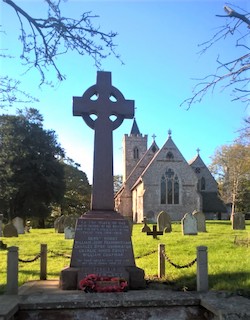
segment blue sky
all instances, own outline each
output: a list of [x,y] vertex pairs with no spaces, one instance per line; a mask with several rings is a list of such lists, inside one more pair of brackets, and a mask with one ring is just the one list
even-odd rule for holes
[[[156,142],[161,148],[168,136],[168,130],[172,129],[172,138],[187,161],[194,157],[199,146],[202,160],[208,165],[216,148],[221,145],[230,143],[237,137],[237,130],[243,125],[243,118],[250,115],[250,111],[241,102],[231,102],[230,91],[222,91],[220,87],[207,95],[201,103],[196,103],[188,110],[180,105],[182,101],[191,96],[193,88],[197,82],[193,78],[201,78],[213,72],[217,68],[216,60],[218,53],[223,61],[237,57],[242,53],[240,48],[235,48],[233,39],[226,40],[214,46],[204,55],[199,55],[199,44],[209,39],[225,21],[221,18],[215,17],[216,14],[223,14],[224,1],[217,0],[203,1],[174,0],[158,1],[85,1],[69,0],[62,3],[62,10],[65,16],[79,17],[82,12],[89,11],[101,17],[92,21],[106,31],[115,31],[119,33],[115,40],[117,51],[126,65],[122,64],[112,56],[103,61],[103,71],[112,71],[112,83],[124,94],[125,98],[135,100],[137,122],[141,133],[148,134],[148,145],[152,143],[152,135],[156,134]],[[21,76],[22,88],[38,97],[41,102],[32,104],[44,115],[45,127],[56,131],[59,141],[69,157],[81,164],[81,168],[92,183],[93,132],[80,118],[72,116],[72,96],[81,96],[88,87],[96,83],[96,70],[90,57],[69,53],[57,60],[67,79],[53,88],[45,86],[38,87],[40,79],[38,72],[33,70]],[[17,42],[19,25],[15,14],[9,6],[1,2],[0,24],[6,33],[0,34],[1,40],[0,47],[8,50],[10,54],[19,56],[21,47]],[[123,135],[131,130],[132,120],[126,120],[114,133],[114,174],[122,174],[122,153],[121,144]],[[1,60],[1,74],[16,77],[24,73],[19,59]],[[27,1],[15,1],[37,18],[45,11],[45,4],[39,0]],[[247,10],[247,1],[237,1],[237,5]],[[53,71],[49,70],[48,75],[49,79],[55,79]]]

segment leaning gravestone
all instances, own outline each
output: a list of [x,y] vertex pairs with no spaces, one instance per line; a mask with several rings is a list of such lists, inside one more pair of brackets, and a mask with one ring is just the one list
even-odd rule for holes
[[75,234],[75,230],[77,219],[76,217],[72,216],[66,216],[64,220],[64,231],[65,239],[74,239]]
[[199,212],[195,210],[192,214],[196,219],[197,221],[197,231],[200,232],[206,232],[206,225],[205,214],[203,212]]
[[15,227],[17,230],[18,234],[23,234],[25,233],[24,226],[24,221],[23,219],[19,217],[14,217],[16,218],[12,219],[12,222]]
[[195,217],[190,213],[186,213],[182,219],[181,221],[182,227],[182,231],[183,235],[197,235],[197,221]]
[[[134,117],[134,101],[125,99],[121,92],[111,84],[111,72],[97,72],[97,83],[86,90],[82,97],[73,97],[73,114],[76,116],[81,116],[87,125],[94,130],[94,156],[91,210],[82,215],[77,222],[76,230],[71,259],[70,267],[62,270],[60,280],[60,285],[62,289],[75,289],[79,286],[79,281],[90,274],[96,274],[100,276],[117,277],[121,277],[128,281],[130,288],[134,288],[145,287],[144,271],[136,267],[132,245],[130,228],[129,223],[121,214],[114,210],[113,169],[113,131],[121,125],[124,119]],[[91,118],[92,113],[96,115],[96,119]],[[116,116],[115,120],[110,116]]]
[[168,213],[162,211],[158,214],[157,219],[157,223],[158,229],[159,231],[170,232],[172,231],[171,220],[171,219]]
[[2,220],[3,222],[3,214],[0,214],[0,237],[2,237],[2,233],[3,225]]
[[6,224],[3,229],[3,236],[6,237],[18,237],[18,232],[16,228],[11,221],[10,223]]
[[234,213],[231,218],[232,222],[233,231],[234,230],[244,230],[245,228],[245,215],[242,213]]

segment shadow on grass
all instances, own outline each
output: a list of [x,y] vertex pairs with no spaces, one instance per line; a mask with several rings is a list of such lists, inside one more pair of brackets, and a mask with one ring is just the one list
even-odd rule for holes
[[247,296],[245,297],[250,297],[250,285],[249,287],[250,272],[234,272],[232,273],[226,272],[218,274],[210,275],[209,276],[209,287],[213,289],[214,290],[222,290],[234,292],[240,295]]
[[[249,285],[250,273],[245,272],[241,272],[229,273],[226,272],[214,275],[209,275],[208,280],[209,290],[218,291],[225,291],[250,298],[250,289]],[[147,279],[148,288],[155,289],[163,290],[184,291],[196,291],[196,276],[191,275],[189,276],[182,276],[175,280],[169,280],[167,276],[165,279],[159,279],[156,277],[154,277]]]

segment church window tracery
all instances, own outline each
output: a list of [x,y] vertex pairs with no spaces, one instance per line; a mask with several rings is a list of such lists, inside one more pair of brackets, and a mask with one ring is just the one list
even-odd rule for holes
[[161,204],[179,204],[179,181],[178,177],[172,169],[167,169],[163,175],[161,179]]
[[196,167],[195,169],[195,173],[199,174],[201,171],[199,167]]
[[173,153],[169,151],[166,156],[167,160],[173,160],[174,158],[174,157]]

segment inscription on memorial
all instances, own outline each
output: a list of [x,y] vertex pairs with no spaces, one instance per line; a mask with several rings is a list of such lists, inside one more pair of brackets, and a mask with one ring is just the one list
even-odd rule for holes
[[76,236],[74,241],[73,252],[71,260],[71,267],[101,266],[111,266],[128,265],[134,265],[133,249],[131,243],[129,225],[127,220],[97,220],[79,219],[76,228]]

